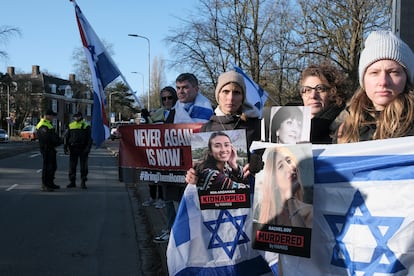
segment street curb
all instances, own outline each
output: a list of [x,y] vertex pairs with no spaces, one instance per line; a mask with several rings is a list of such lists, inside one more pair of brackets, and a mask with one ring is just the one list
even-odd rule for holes
[[[153,206],[143,207],[142,203],[150,197],[149,193],[148,184],[147,182],[135,183],[135,195],[138,200],[139,207],[143,208],[144,211],[147,217],[148,221],[151,225],[153,238],[157,236],[161,233],[162,229],[164,229],[167,223],[167,217],[166,208],[158,209]],[[166,252],[168,243],[160,243],[162,244],[153,243],[156,247],[159,254],[162,267],[163,275],[168,275],[167,261]]]

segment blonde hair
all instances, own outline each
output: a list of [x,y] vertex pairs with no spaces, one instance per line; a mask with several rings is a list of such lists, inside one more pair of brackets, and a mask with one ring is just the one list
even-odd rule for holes
[[402,137],[406,135],[413,126],[414,116],[414,92],[408,85],[403,92],[398,95],[394,100],[387,105],[383,111],[379,112],[376,111],[372,102],[368,97],[364,89],[360,88],[351,99],[348,111],[349,113],[345,121],[342,125],[338,134],[338,143],[343,143],[360,142],[360,129],[365,126],[375,124],[377,129],[373,132],[372,140],[392,138]]
[[259,183],[261,189],[260,212],[258,219],[258,223],[269,224],[276,224],[276,216],[281,213],[284,207],[284,203],[281,199],[281,195],[278,184],[276,180],[277,171],[276,166],[276,161],[277,155],[281,154],[284,156],[289,156],[296,166],[298,180],[300,187],[296,190],[294,195],[298,200],[303,201],[303,197],[304,193],[298,165],[298,161],[291,151],[285,147],[276,147],[272,148],[268,148],[265,153],[266,157],[263,170],[260,172],[261,176],[261,183]]

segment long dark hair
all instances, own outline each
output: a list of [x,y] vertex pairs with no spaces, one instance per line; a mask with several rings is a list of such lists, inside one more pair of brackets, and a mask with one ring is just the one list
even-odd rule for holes
[[216,131],[218,132],[213,132],[210,136],[209,140],[208,141],[208,151],[206,151],[204,158],[204,159],[197,167],[196,165],[196,170],[202,170],[206,168],[213,168],[217,169],[217,160],[211,155],[212,149],[212,140],[217,137],[220,136],[224,136],[228,138],[231,142],[229,135],[224,132],[220,131]]

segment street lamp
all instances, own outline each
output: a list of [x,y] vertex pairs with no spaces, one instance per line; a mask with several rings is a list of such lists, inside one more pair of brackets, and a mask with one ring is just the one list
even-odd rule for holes
[[7,121],[7,128],[8,136],[10,139],[10,125],[11,121],[10,114],[10,85],[11,84],[7,85],[7,119],[6,117]]
[[139,74],[141,76],[142,80],[142,96],[144,93],[144,75],[142,73],[134,71],[135,72],[130,72],[134,74]]
[[148,46],[148,93],[147,102],[148,100],[147,107],[149,111],[150,109],[150,84],[151,86],[150,79],[151,72],[150,69],[150,41],[147,37],[136,34],[128,34],[128,36],[140,38],[147,40]]
[[[0,82],[1,85],[7,86],[7,115],[6,119],[7,123],[7,134],[9,138],[10,136],[10,125],[11,121],[10,114],[10,83]],[[12,83],[15,84],[15,82]],[[2,90],[3,92],[3,87]]]
[[[108,102],[109,116],[111,113],[111,96],[114,94],[123,94],[122,92],[116,91],[112,91],[114,92],[110,92],[109,95],[109,104]],[[118,120],[121,121],[120,114],[119,112],[119,116]]]

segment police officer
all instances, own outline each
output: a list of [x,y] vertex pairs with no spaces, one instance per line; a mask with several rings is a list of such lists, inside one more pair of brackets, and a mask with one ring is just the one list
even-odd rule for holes
[[47,110],[45,115],[36,126],[39,141],[40,151],[42,155],[43,159],[42,180],[42,191],[46,191],[50,192],[55,189],[59,189],[60,187],[54,183],[55,173],[57,168],[56,151],[56,147],[62,144],[62,140],[61,139],[56,132],[52,123],[53,118],[57,115],[53,110]]
[[76,187],[76,173],[78,158],[80,162],[81,186],[82,189],[87,189],[86,185],[88,170],[88,157],[92,144],[91,129],[90,125],[86,122],[84,120],[81,112],[78,112],[73,115],[74,121],[71,122],[65,135],[64,144],[64,150],[65,154],[70,154],[69,177],[70,182],[67,186],[67,188],[72,188]]

